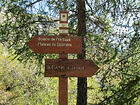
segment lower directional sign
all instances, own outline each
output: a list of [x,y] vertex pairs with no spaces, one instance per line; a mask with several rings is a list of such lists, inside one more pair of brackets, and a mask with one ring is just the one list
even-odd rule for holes
[[92,60],[76,59],[46,59],[45,62],[45,77],[62,77],[60,76],[69,77],[89,77],[93,76],[94,72],[95,74],[99,68],[98,67]]

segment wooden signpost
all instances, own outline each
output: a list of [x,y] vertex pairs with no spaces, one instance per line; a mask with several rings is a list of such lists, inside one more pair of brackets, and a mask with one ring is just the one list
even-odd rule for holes
[[60,15],[59,32],[59,36],[51,36],[37,35],[33,37],[30,41],[26,43],[34,52],[39,53],[45,54],[49,53],[50,54],[54,53],[55,54],[59,54],[59,59],[46,59],[45,62],[45,77],[59,77],[59,105],[68,105],[68,77],[90,77],[99,69],[91,60],[75,59],[68,59],[68,53],[74,54],[78,54],[82,53],[82,38],[77,36],[68,36],[68,12],[66,11],[60,11]]

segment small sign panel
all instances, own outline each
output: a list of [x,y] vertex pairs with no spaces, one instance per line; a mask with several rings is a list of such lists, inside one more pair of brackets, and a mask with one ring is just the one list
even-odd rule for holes
[[67,22],[67,17],[68,19],[67,14],[68,13],[61,13],[61,21],[63,21]]
[[60,23],[68,23],[68,12],[66,11],[60,11]]
[[92,60],[76,59],[46,59],[45,62],[45,77],[62,77],[60,76],[69,77],[89,77],[93,76],[94,72],[95,74],[99,68],[98,67]]
[[27,45],[35,52],[38,53],[42,53],[46,54],[44,53],[53,54],[65,53],[67,54],[69,53],[74,54],[78,54],[82,53],[82,41],[81,37],[77,36],[47,36],[41,35],[38,35],[34,36],[28,43],[27,41]]

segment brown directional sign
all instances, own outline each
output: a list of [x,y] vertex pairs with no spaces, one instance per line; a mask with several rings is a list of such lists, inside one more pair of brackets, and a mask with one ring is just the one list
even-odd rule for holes
[[45,62],[45,77],[62,77],[60,76],[69,77],[89,77],[93,76],[94,73],[97,72],[98,68],[99,69],[97,65],[96,67],[96,65],[92,60],[76,59],[46,59]]
[[37,35],[35,36],[28,42],[27,43],[27,44],[34,52],[39,53],[50,53],[50,54],[54,53],[59,54],[57,53],[62,53],[62,52],[64,53],[79,54],[82,52],[82,41],[81,37],[75,36],[47,36],[41,35]]

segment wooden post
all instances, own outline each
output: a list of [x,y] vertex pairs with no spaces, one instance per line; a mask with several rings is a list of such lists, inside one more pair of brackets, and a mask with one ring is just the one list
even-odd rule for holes
[[[68,105],[68,77],[65,77],[65,75],[61,75],[63,76],[59,77],[59,105]],[[68,35],[68,12],[64,10],[65,11],[60,11],[60,24],[59,31],[59,35],[64,37]],[[62,59],[68,59],[68,54],[67,54],[63,51],[60,55],[59,53],[59,58]]]
[[[59,105],[68,105],[68,77],[62,76],[63,77],[59,77]],[[64,54],[66,53],[64,52],[60,54],[59,55],[60,60],[61,59],[65,59],[63,60],[68,59],[68,54]]]
[[68,105],[68,77],[59,77],[59,105]]
[[[62,77],[64,76],[60,77],[59,78],[59,105],[68,105],[68,77]],[[67,59],[68,58],[68,54],[59,54],[59,58],[62,59]]]

